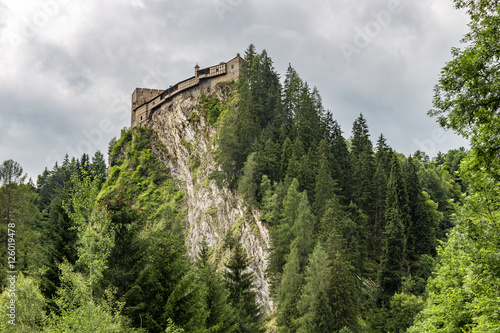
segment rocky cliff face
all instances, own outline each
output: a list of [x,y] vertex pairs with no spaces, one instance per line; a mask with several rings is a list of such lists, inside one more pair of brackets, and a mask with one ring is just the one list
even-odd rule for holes
[[[267,250],[269,246],[269,234],[267,228],[259,220],[259,211],[247,208],[235,192],[225,188],[220,188],[207,176],[217,167],[212,156],[216,141],[217,129],[209,124],[200,105],[200,92],[188,93],[178,96],[155,112],[149,124],[160,141],[167,149],[156,149],[155,154],[170,170],[179,187],[186,193],[187,213],[187,244],[191,258],[195,258],[204,236],[209,245],[215,248],[214,257],[221,267],[228,258],[230,252],[223,248],[224,239],[228,231],[232,231],[234,235],[241,236],[241,241],[246,250],[251,262],[251,269],[255,276],[255,286],[259,301],[269,311],[273,305],[269,294],[269,287],[264,272],[267,267]],[[211,94],[215,94],[222,102],[227,101],[227,87],[211,87]]]

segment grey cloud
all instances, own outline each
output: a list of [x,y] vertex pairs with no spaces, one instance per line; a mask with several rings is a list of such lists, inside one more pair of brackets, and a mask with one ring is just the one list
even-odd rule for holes
[[[432,88],[436,82],[440,69],[449,58],[449,48],[456,45],[466,28],[463,14],[455,12],[449,0],[401,0],[402,10],[363,48],[348,63],[339,45],[343,42],[352,44],[357,28],[364,29],[367,24],[375,20],[373,14],[386,9],[390,0],[314,0],[310,1],[218,0],[161,1],[157,0],[102,1],[90,0],[84,4],[69,2],[38,36],[19,47],[7,46],[7,55],[0,58],[12,74],[0,74],[0,143],[0,159],[19,157],[21,164],[34,175],[64,156],[65,152],[78,154],[85,149],[106,151],[109,139],[120,134],[119,129],[129,124],[130,95],[135,87],[164,88],[192,75],[194,65],[207,66],[230,59],[238,52],[243,53],[250,43],[254,43],[258,50],[266,49],[283,79],[289,62],[311,86],[318,86],[325,108],[332,110],[348,138],[354,119],[362,112],[366,116],[373,141],[383,132],[392,146],[407,155],[420,147],[418,143],[426,142],[429,151],[433,132],[439,126],[425,114],[431,106]],[[463,145],[464,141],[449,133],[443,142],[434,142],[436,150],[445,150]],[[70,33],[58,35],[53,29],[62,19],[78,23]],[[3,130],[14,127],[25,132],[31,141],[17,141]],[[109,119],[113,124],[113,132],[99,133],[101,119]],[[445,9],[446,16],[438,16],[436,4]],[[39,10],[36,0],[30,0],[34,7],[29,13]],[[0,28],[7,23],[0,14]]]

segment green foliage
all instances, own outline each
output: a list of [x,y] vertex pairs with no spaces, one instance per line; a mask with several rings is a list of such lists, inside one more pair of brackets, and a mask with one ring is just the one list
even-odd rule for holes
[[405,332],[413,323],[414,317],[424,308],[424,302],[422,298],[412,294],[402,293],[395,293],[390,300],[390,308],[389,317],[386,326],[387,332]]
[[[458,98],[451,79],[474,74],[457,71],[469,67],[452,61],[441,78],[436,108],[444,106],[472,117],[450,119],[449,127],[468,131],[475,142],[468,158],[463,148],[430,158],[420,151],[408,159],[392,150],[381,134],[374,150],[363,114],[354,121],[351,140],[347,141],[331,112],[324,110],[317,88],[310,88],[289,65],[282,87],[266,50],[258,54],[252,44],[248,49],[238,82],[218,83],[212,95],[201,95],[198,109],[192,111],[187,121],[200,124],[200,115],[216,128],[214,159],[218,165],[209,177],[237,192],[250,207],[248,214],[260,211],[260,220],[270,233],[267,276],[275,307],[266,317],[267,332],[404,332],[416,320],[410,331],[489,332],[498,330],[498,202],[494,127],[482,122],[492,120],[490,105],[476,107]],[[257,302],[249,260],[240,242],[245,217],[238,218],[226,234],[222,247],[232,253],[223,272],[218,271],[206,242],[202,242],[199,257],[193,263],[188,257],[185,241],[187,210],[184,193],[177,187],[167,167],[155,155],[174,160],[151,128],[122,129],[121,138],[111,140],[108,151],[111,170],[107,180],[104,156],[98,152],[92,157],[86,154],[45,171],[39,176],[37,189],[26,183],[20,166],[10,160],[0,167],[0,215],[2,222],[19,221],[19,269],[28,273],[21,284],[37,310],[19,320],[33,329],[51,332],[95,331],[122,332],[138,330],[152,332],[263,332],[263,310]],[[482,37],[496,33],[480,29],[482,25],[492,27],[497,18],[479,11],[487,2],[468,2],[475,17],[471,24]],[[205,158],[193,151],[197,143],[180,140],[189,153],[188,168],[195,174]],[[436,259],[437,238],[444,241],[455,223],[448,242],[444,242]],[[222,213],[210,207],[205,217],[212,220]],[[476,89],[458,81],[462,93]],[[251,232],[258,230],[254,223]]]
[[435,88],[434,109],[429,112],[432,116],[437,116],[441,126],[453,129],[470,140],[471,149],[466,159],[461,165],[460,174],[468,185],[468,195],[463,197],[463,206],[459,206],[454,217],[455,226],[451,231],[448,239],[438,250],[439,261],[435,274],[429,281],[426,291],[428,295],[423,311],[418,315],[414,325],[407,332],[500,332],[500,322],[498,314],[500,282],[499,278],[498,249],[500,245],[498,222],[499,201],[498,134],[498,71],[497,60],[499,52],[493,41],[498,38],[499,16],[499,7],[496,2],[455,0],[455,7],[465,8],[470,16],[469,31],[464,38],[465,47],[461,49],[456,48],[452,50],[453,60],[447,63]]
[[256,171],[255,153],[251,153],[248,157],[243,168],[243,173],[238,183],[238,193],[245,199],[248,204],[252,205],[256,205],[256,197],[257,185],[255,179],[254,179]]
[[362,114],[360,115],[353,124],[351,148],[352,157],[353,177],[352,194],[356,201],[355,202],[358,206],[366,214],[371,214],[373,207],[372,203],[373,191],[373,185],[372,181],[375,171],[375,160],[374,160],[372,144],[369,138],[368,126],[366,120]]
[[188,119],[189,122],[198,122],[200,119],[200,117],[198,113],[194,112],[192,112]]
[[263,316],[260,306],[256,302],[256,293],[252,290],[254,278],[252,273],[245,272],[249,265],[249,261],[240,243],[232,251],[230,260],[226,265],[227,270],[225,274],[226,283],[230,292],[229,299],[235,310],[238,325],[235,332],[242,333],[256,333],[263,332],[261,328]]
[[357,322],[359,310],[358,307],[360,297],[357,284],[355,279],[357,278],[349,269],[350,263],[343,258],[342,253],[337,250],[334,248],[328,249],[330,258],[332,275],[330,277],[328,293],[328,303],[332,311],[329,319],[332,323],[332,330],[340,330],[344,327],[350,328],[355,332],[359,330],[359,326]]
[[202,110],[206,117],[208,121],[211,125],[215,125],[217,122],[221,113],[222,109],[222,107],[218,98],[214,95],[206,96],[208,95],[202,94],[201,95],[200,101]]
[[[296,211],[289,211],[292,223],[291,236],[293,239],[289,247],[289,253],[286,263],[283,268],[283,274],[278,295],[280,304],[280,308],[277,315],[279,328],[286,332],[295,332],[296,328],[295,320],[300,316],[297,308],[297,304],[300,294],[300,288],[303,282],[304,278],[303,274],[306,268],[309,255],[312,251],[312,238],[314,222],[314,216],[311,211],[306,192],[302,192],[299,196],[299,204],[295,207]],[[293,195],[293,190],[292,186],[297,185],[295,178],[290,188],[289,193]],[[284,208],[286,209],[285,203]]]
[[64,263],[59,266],[61,273],[61,280],[62,284],[57,293],[56,302],[60,310],[60,315],[52,314],[43,332],[84,332],[88,331],[99,332],[132,332],[133,330],[128,327],[128,320],[120,314],[123,304],[115,301],[112,293],[109,289],[104,293],[102,297],[94,297],[92,283],[93,279],[91,275],[85,276],[74,271],[72,266],[68,263]]
[[201,165],[201,161],[199,155],[196,153],[192,153],[194,154],[190,154],[188,158],[188,166],[192,172],[193,171],[195,170]]
[[459,8],[465,8],[471,19],[469,25],[470,31],[463,37],[464,48],[452,48],[453,59],[447,63],[442,70],[439,80],[434,89],[433,109],[429,111],[430,115],[438,117],[439,123],[446,128],[450,128],[470,139],[471,153],[474,157],[472,163],[474,167],[490,173],[497,178],[499,177],[498,168],[499,163],[498,144],[498,137],[499,119],[497,115],[497,111],[500,105],[500,99],[498,94],[499,72],[497,61],[500,52],[493,41],[498,39],[500,27],[499,6],[495,1],[472,1],[454,0],[455,6]]
[[294,179],[288,189],[285,197],[283,200],[283,205],[282,216],[277,224],[270,228],[271,240],[271,251],[269,257],[268,273],[273,277],[271,281],[273,290],[279,286],[284,265],[285,265],[287,256],[290,252],[290,245],[292,237],[291,229],[297,217],[298,213],[297,209],[300,202],[301,196],[298,190],[298,180]]
[[203,285],[205,290],[204,297],[204,301],[208,315],[206,319],[205,326],[206,332],[213,333],[226,333],[233,332],[237,329],[236,314],[229,300],[230,293],[226,286],[225,282],[221,273],[217,271],[215,265],[209,261],[210,250],[204,238],[196,264],[197,268],[197,276],[199,283]]
[[436,275],[430,279],[427,288],[428,296],[424,310],[418,317],[412,332],[428,332],[438,330],[445,330],[451,332],[459,332],[464,329],[473,332],[492,332],[500,330],[500,322],[497,315],[499,291],[499,280],[497,259],[498,247],[500,243],[498,223],[499,215],[499,183],[488,174],[475,172],[474,165],[466,164],[463,171],[467,174],[467,182],[473,186],[471,195],[464,199],[464,205],[458,209],[456,217],[456,225],[453,229],[447,242],[438,250],[440,261],[436,269]]
[[[0,258],[4,268],[7,267],[7,262],[14,262],[15,268],[10,270],[25,271],[29,269],[36,271],[41,268],[42,260],[41,235],[36,225],[36,221],[39,216],[39,212],[36,202],[38,197],[32,185],[24,183],[26,179],[22,168],[18,163],[11,160],[6,160],[0,167],[0,180],[2,184],[0,188]],[[8,269],[4,269],[0,273],[2,287],[7,284],[6,275]],[[14,246],[14,250],[7,251],[9,245]],[[8,242],[8,238],[14,241],[14,243]]]
[[331,309],[328,303],[328,291],[331,274],[331,270],[328,255],[319,242],[315,248],[312,254],[308,265],[305,272],[305,284],[300,298],[297,307],[300,316],[297,320],[297,333],[318,332],[332,332],[333,321],[331,314]]
[[[45,311],[46,301],[41,292],[39,286],[38,281],[34,278],[26,276],[21,272],[15,276],[14,284],[15,286],[14,291],[10,291],[10,288],[3,291],[0,295],[0,315],[2,319],[0,322],[0,330],[5,333],[12,332],[17,332],[21,333],[28,332],[41,332],[47,318]],[[13,314],[9,307],[14,309]]]
[[61,285],[57,292],[55,302],[61,314],[52,313],[46,329],[47,332],[87,331],[106,332],[126,332],[128,328],[127,320],[121,316],[120,311],[123,305],[115,301],[111,290],[100,288],[107,265],[109,254],[114,245],[114,233],[109,216],[104,208],[97,201],[100,179],[84,174],[83,180],[79,181],[79,175],[75,173],[72,177],[74,188],[71,194],[71,200],[63,205],[68,215],[73,222],[77,232],[79,240],[77,248],[78,258],[75,267],[66,262],[59,264]]
[[[106,275],[118,290],[118,296],[127,303],[122,310],[132,320],[133,326],[146,328],[152,332],[163,332],[167,327],[167,321],[170,317],[179,327],[195,331],[201,328],[205,314],[196,312],[195,308],[203,309],[202,300],[203,291],[195,285],[194,275],[187,275],[189,268],[182,231],[183,211],[183,194],[175,185],[164,165],[158,161],[151,151],[152,131],[146,128],[135,128],[129,144],[121,150],[123,163],[120,167],[120,172],[105,183],[99,195],[99,200],[107,205],[120,239],[113,250],[117,260],[113,257]],[[184,313],[179,309],[186,306]],[[170,276],[167,281],[162,276]],[[200,323],[194,323],[198,319]]]

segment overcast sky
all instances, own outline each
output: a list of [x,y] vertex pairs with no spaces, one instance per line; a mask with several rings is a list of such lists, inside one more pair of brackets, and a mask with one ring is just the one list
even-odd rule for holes
[[464,12],[455,10],[451,0],[187,0],[181,1],[141,0],[0,0],[0,162],[9,159],[17,160],[34,180],[47,166],[50,170],[56,161],[61,162],[66,153],[73,156],[100,150],[106,155],[109,140],[120,135],[120,129],[130,125],[130,97],[136,87],[158,88],[163,89],[193,75],[197,62],[202,68],[230,60],[240,51],[242,55],[251,42],[260,51],[266,49],[282,79],[290,62],[303,80],[319,89],[325,108],[331,110],[348,139],[353,122],[361,112],[366,117],[373,142],[383,132],[392,148],[407,155],[419,149],[433,156],[438,152],[467,145],[466,141],[449,132],[445,132],[426,114],[432,105],[433,88],[441,69],[450,58],[450,47],[460,46],[459,41],[467,29],[467,18]]

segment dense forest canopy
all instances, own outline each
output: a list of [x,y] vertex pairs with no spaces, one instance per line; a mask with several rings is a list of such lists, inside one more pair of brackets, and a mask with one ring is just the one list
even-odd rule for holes
[[[382,133],[374,140],[364,115],[355,117],[349,136],[342,130],[331,112],[324,108],[318,89],[309,86],[290,65],[282,80],[265,50],[260,53],[250,44],[238,82],[228,83],[225,99],[215,94],[201,96],[198,111],[218,132],[213,158],[218,165],[209,175],[218,185],[239,194],[247,208],[258,211],[270,234],[267,273],[274,306],[268,313],[257,301],[253,274],[248,271],[251,260],[240,241],[241,234],[228,232],[223,240],[227,258],[203,239],[197,257],[189,257],[186,242],[186,195],[155,152],[163,149],[150,127],[124,128],[120,138],[110,141],[108,167],[102,153],[66,158],[38,176],[36,185],[26,179],[20,164],[8,159],[0,167],[1,261],[0,328],[2,332],[326,332],[500,332],[500,278],[499,175],[498,72],[500,9],[496,1],[455,1],[456,8],[466,8],[471,18],[463,49],[452,49],[453,58],[443,69],[435,89],[434,109],[429,112],[442,125],[470,138],[470,150],[458,148],[431,158],[419,150],[407,157],[393,150]],[[188,161],[194,170],[203,162],[195,159]],[[9,315],[15,302],[15,325]],[[15,293],[10,287],[15,274]]]

